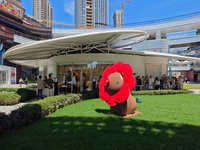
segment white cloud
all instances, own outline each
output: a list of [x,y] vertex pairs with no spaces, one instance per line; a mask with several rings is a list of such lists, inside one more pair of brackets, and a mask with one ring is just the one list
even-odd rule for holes
[[69,14],[73,16],[74,16],[74,1],[72,1],[66,0],[64,4],[64,11]]

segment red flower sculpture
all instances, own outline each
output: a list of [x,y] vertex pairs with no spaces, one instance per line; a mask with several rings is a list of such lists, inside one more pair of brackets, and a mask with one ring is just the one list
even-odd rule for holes
[[[99,83],[99,90],[100,88],[99,94],[100,98],[104,101],[110,106],[114,106],[118,104],[119,103],[123,103],[129,97],[130,93],[130,91],[134,88],[135,84],[135,79],[133,75],[132,76],[133,72],[132,68],[130,65],[121,63],[122,62],[118,62],[111,66],[108,67],[104,70],[103,75]],[[107,87],[110,81],[109,80],[109,75],[113,74],[116,73],[122,74],[123,78],[123,84],[120,90],[119,90],[115,93],[109,91]]]

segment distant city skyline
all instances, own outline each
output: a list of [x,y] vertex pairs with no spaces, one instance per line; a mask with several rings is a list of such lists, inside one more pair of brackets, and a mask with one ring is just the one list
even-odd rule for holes
[[[124,24],[129,23],[137,22],[146,21],[165,18],[170,17],[186,14],[195,12],[200,11],[200,10],[199,6],[200,2],[199,0],[162,0],[159,1],[155,0],[148,1],[150,0],[130,0],[130,3],[128,3],[124,4]],[[53,20],[56,21],[64,23],[72,24],[73,26],[75,17],[74,16],[74,0],[49,0],[53,7]],[[22,0],[22,5],[26,10],[26,14],[29,15],[33,16],[32,11],[33,13],[32,6],[32,0]],[[118,6],[109,7],[109,24],[113,25],[113,14],[115,10],[121,10],[121,5],[116,5]],[[123,1],[125,0],[109,0],[109,5],[115,4]]]

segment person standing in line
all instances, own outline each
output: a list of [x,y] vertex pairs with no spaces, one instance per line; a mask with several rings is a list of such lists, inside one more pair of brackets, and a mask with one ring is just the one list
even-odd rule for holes
[[149,79],[147,75],[146,78],[146,90],[149,90]]
[[74,72],[72,80],[73,88],[73,93],[76,94],[77,92],[77,86],[75,73]]
[[154,82],[155,86],[155,90],[159,90],[160,88],[160,79],[159,81],[158,77],[155,78],[155,84]]
[[143,90],[147,89],[146,88],[146,80],[144,76],[142,76],[142,80]]
[[168,79],[165,75],[164,73],[163,78],[163,89],[167,89],[168,85],[167,83]]
[[171,78],[172,84],[172,89],[174,89],[176,85],[175,84],[175,77],[173,77]]
[[187,77],[185,77],[185,83],[187,83]]
[[163,90],[163,77],[161,77],[160,82],[160,90]]
[[44,85],[43,93],[44,97],[47,97],[47,90],[49,90],[49,88],[48,88],[46,83],[47,79],[47,76],[44,76],[44,81],[43,79]]
[[44,80],[43,82],[41,74],[37,80],[38,96],[38,101],[40,98],[43,99],[43,96],[42,92],[43,94],[44,84]]
[[136,81],[136,91],[140,91],[141,81],[140,76],[137,76]]
[[53,92],[54,82],[51,78],[51,74],[49,74],[49,78],[46,80],[47,88],[48,86],[47,93],[47,97],[52,96],[53,96]]
[[178,78],[178,82],[177,80],[178,84],[178,88],[179,90],[182,89],[183,82],[182,81],[182,77],[180,75]]
[[27,88],[28,82],[28,78],[26,76],[25,80],[25,84]]
[[154,78],[153,80],[152,75],[150,75],[149,84],[149,90],[153,90],[154,84]]
[[183,79],[180,75],[180,77],[181,89],[183,89]]
[[170,77],[167,77],[167,89],[170,89],[171,79]]
[[175,82],[175,88],[174,86],[173,90],[178,90],[177,78],[175,77],[174,76]]

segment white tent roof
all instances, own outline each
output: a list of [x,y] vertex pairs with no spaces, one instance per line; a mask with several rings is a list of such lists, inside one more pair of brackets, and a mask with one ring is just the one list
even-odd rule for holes
[[58,38],[49,40],[37,41],[18,45],[13,47],[6,51],[6,52],[3,56],[4,59],[7,59],[15,63],[20,64],[26,66],[39,67],[39,61],[37,60],[42,60],[50,58],[54,56],[69,54],[84,53],[84,54],[88,53],[94,49],[102,53],[122,54],[131,55],[135,55],[151,57],[161,57],[194,61],[200,62],[200,58],[192,57],[187,57],[178,55],[162,53],[143,51],[137,51],[123,50],[122,48],[127,46],[132,45],[147,39],[148,37],[148,33],[142,31],[128,30],[108,30],[110,31],[105,31],[88,33]]
[[100,50],[98,51],[104,52],[106,52],[101,49],[104,48],[110,48],[112,49],[119,48],[135,44],[142,41],[147,39],[149,37],[148,33],[144,32],[145,31],[125,30],[120,31],[118,30],[112,30],[108,31],[105,31],[88,33],[82,34],[63,37],[54,39],[39,41],[31,42],[15,46],[6,51],[6,52],[3,56],[4,59],[13,60],[29,60],[42,59],[49,58],[53,56],[80,51],[84,53],[88,53],[90,50],[95,49]]
[[[200,62],[200,58],[193,57],[189,57],[177,55],[171,54],[162,53],[154,52],[140,51],[136,51],[120,50],[110,50],[110,53],[130,55],[143,56],[150,57],[154,58],[152,57],[159,57],[175,59],[184,60]],[[39,66],[39,61],[37,60],[16,60],[18,61],[13,61],[13,63],[14,63],[26,66],[37,67]]]

